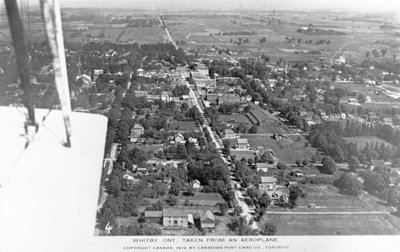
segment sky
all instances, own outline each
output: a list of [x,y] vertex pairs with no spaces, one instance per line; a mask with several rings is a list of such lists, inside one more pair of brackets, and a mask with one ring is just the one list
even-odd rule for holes
[[[281,10],[285,9],[290,10],[305,10],[328,9],[340,9],[370,11],[391,11],[395,10],[400,11],[400,0],[154,0],[156,6],[160,9],[170,8],[186,10],[187,9],[207,9],[211,10],[228,9],[252,9]],[[68,7],[126,7],[151,8],[152,0],[96,0],[60,0],[61,6]]]

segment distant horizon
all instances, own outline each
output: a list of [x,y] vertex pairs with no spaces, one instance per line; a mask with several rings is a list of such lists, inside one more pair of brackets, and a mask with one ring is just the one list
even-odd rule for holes
[[[97,8],[120,9],[132,8],[145,9],[151,9],[153,2],[156,8],[160,10],[180,10],[184,11],[191,10],[202,10],[217,11],[222,10],[226,11],[233,10],[231,11],[244,10],[249,11],[254,10],[263,11],[261,10],[270,11],[274,10],[279,11],[317,11],[319,10],[363,12],[397,12],[400,16],[400,1],[398,0],[311,0],[302,0],[298,1],[292,0],[204,0],[200,1],[186,0],[113,0],[111,7],[109,1],[99,0],[59,0],[60,4],[62,8]],[[30,1],[31,6],[38,6],[40,0]],[[0,6],[4,8],[4,2]]]

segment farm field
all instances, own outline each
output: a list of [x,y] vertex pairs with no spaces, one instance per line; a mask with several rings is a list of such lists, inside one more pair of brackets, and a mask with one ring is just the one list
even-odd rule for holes
[[361,149],[363,149],[367,144],[368,143],[370,147],[371,145],[372,143],[374,147],[376,143],[378,143],[380,147],[381,143],[384,143],[385,145],[386,146],[392,146],[391,144],[384,140],[378,137],[374,136],[361,136],[357,137],[343,137],[344,140],[346,140],[346,142],[356,143],[358,148]]
[[136,42],[140,44],[145,43],[152,43],[163,42],[164,35],[165,31],[160,28],[162,27],[156,27],[148,28],[150,27],[132,28],[130,27],[125,30],[120,39],[119,42]]

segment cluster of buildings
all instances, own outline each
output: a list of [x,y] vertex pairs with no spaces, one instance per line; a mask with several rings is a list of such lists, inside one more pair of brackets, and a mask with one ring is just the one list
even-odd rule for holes
[[209,210],[203,211],[186,209],[182,208],[164,208],[160,211],[145,211],[144,218],[146,223],[154,223],[161,224],[165,227],[176,228],[186,228],[190,227],[195,226],[196,222],[199,223],[200,228],[204,230],[207,229],[211,230],[215,229],[216,224],[216,220],[214,214]]

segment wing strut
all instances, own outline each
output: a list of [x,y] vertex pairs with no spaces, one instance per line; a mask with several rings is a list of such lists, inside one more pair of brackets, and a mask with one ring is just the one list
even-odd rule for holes
[[28,127],[29,126],[37,126],[35,118],[34,103],[33,99],[32,86],[30,82],[30,75],[29,62],[27,50],[24,38],[24,28],[21,20],[17,2],[16,0],[5,0],[5,5],[7,13],[13,43],[15,50],[16,57],[16,61],[20,78],[21,86],[24,92],[23,97],[23,102],[28,111],[28,119],[25,126],[26,132]]
[[58,0],[40,0],[43,17],[50,50],[53,60],[53,67],[55,75],[55,82],[59,97],[66,133],[66,139],[65,146],[70,147],[71,145],[71,136],[72,132],[70,116],[71,116],[71,106],[66,61],[62,28],[60,6]]

